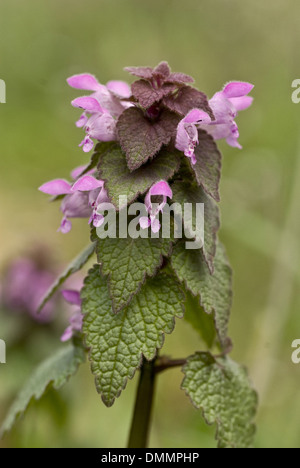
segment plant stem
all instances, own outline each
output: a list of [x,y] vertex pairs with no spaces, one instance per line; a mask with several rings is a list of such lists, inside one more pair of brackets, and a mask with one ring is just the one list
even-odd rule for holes
[[151,418],[151,413],[154,394],[155,380],[155,360],[150,362],[144,360],[140,373],[140,378],[137,392],[134,412],[131,427],[128,445],[128,448],[146,448],[147,446],[150,426]]

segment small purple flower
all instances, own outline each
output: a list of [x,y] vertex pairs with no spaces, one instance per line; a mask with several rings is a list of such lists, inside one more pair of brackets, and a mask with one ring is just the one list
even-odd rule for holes
[[[47,323],[52,320],[57,306],[57,298],[51,299],[45,306],[40,314],[36,313],[42,298],[49,288],[55,279],[55,275],[32,257],[24,257],[16,260],[11,263],[8,268],[3,279],[1,297],[1,303],[10,311],[20,313],[25,313],[32,317],[35,321],[42,323]],[[40,252],[37,252],[40,261],[41,257]]]
[[[61,206],[61,210],[63,213],[63,217],[59,231],[65,234],[71,231],[72,225],[70,218],[89,218],[89,223],[93,223],[94,227],[100,227],[103,222],[104,217],[96,212],[100,203],[109,202],[109,199],[102,180],[98,180],[90,174],[86,174],[78,179],[73,185],[63,179],[56,179],[46,183],[38,189],[44,193],[57,196],[60,195],[66,195],[63,200]],[[78,175],[78,173],[81,168],[77,168],[72,174]]]
[[216,93],[209,102],[211,108],[215,116],[215,120],[211,120],[210,116],[206,113],[198,109],[191,110],[184,119],[183,118],[177,127],[176,148],[184,152],[185,155],[191,159],[192,164],[196,164],[196,159],[194,150],[198,143],[198,129],[201,128],[211,135],[215,140],[226,139],[227,143],[233,147],[242,148],[238,141],[239,135],[238,127],[235,121],[239,111],[244,110],[251,106],[253,98],[248,95],[254,87],[252,84],[241,82],[231,82],[225,86],[221,92]]
[[72,105],[78,108],[82,108],[84,112],[76,123],[76,127],[84,127],[86,132],[86,136],[80,144],[83,148],[84,152],[90,152],[94,145],[93,139],[101,141],[114,141],[116,138],[116,121],[121,114],[128,106],[128,102],[121,100],[131,97],[131,89],[127,83],[120,81],[109,81],[106,86],[99,83],[95,77],[89,74],[82,74],[70,77],[67,81],[70,86],[77,89],[81,89],[93,91],[92,95],[78,98],[72,101]]
[[61,337],[61,342],[65,342],[71,339],[77,332],[81,332],[82,328],[83,320],[83,316],[81,313],[81,305],[80,292],[73,290],[62,290],[62,294],[65,300],[70,304],[76,306],[76,311],[72,315],[69,320],[70,325],[66,329]]
[[215,117],[214,121],[207,125],[201,125],[201,128],[211,134],[215,140],[225,139],[230,146],[241,149],[242,147],[238,141],[239,135],[238,127],[235,121],[239,111],[248,109],[252,104],[253,98],[248,95],[254,87],[252,84],[244,82],[232,82],[227,84],[221,92],[217,92],[209,102],[211,108]]
[[[158,218],[157,217],[159,213],[163,211],[163,209],[167,202],[167,197],[172,198],[173,194],[171,189],[169,185],[166,181],[162,180],[151,187],[145,198],[145,205],[150,217],[141,217],[139,222],[142,229],[148,229],[151,225],[151,230],[155,233],[159,232],[161,226]],[[151,196],[163,197],[160,203],[152,204]]]
[[176,148],[184,152],[185,156],[190,157],[192,164],[196,164],[196,159],[194,151],[199,142],[198,137],[198,128],[201,123],[210,123],[211,119],[207,113],[201,110],[197,109],[192,109],[180,122],[177,129],[176,144]]

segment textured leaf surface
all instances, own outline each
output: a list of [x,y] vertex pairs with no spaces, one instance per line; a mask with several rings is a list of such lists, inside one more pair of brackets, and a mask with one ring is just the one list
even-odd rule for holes
[[116,142],[99,142],[95,147],[94,152],[91,157],[90,163],[82,173],[80,176],[84,175],[93,169],[96,168],[99,162],[100,157],[113,147],[116,146]]
[[207,96],[203,93],[194,88],[188,86],[184,86],[179,88],[176,95],[166,96],[163,101],[164,105],[170,110],[184,116],[192,109],[197,108],[202,110],[208,113],[213,120],[214,118],[213,113],[209,105]]
[[38,311],[41,311],[46,304],[53,296],[70,276],[74,274],[80,270],[85,265],[95,252],[96,244],[90,244],[87,248],[76,257],[68,266],[64,271],[55,281],[49,289],[42,300],[40,306],[38,307]]
[[134,201],[138,196],[143,194],[155,183],[161,180],[169,180],[179,168],[180,162],[180,154],[177,150],[169,151],[165,148],[157,155],[153,161],[149,162],[133,172],[128,169],[125,155],[124,155],[119,147],[117,147],[107,152],[101,156],[99,166],[99,172],[100,178],[104,180],[106,189],[113,204],[118,208],[124,207],[119,205],[119,196],[126,196],[128,204]]
[[[212,273],[214,268],[213,263],[216,251],[216,245],[217,233],[220,227],[219,214],[219,210],[217,204],[210,197],[206,195],[202,188],[187,182],[176,181],[172,186],[173,194],[173,202],[179,203],[182,207],[182,211],[184,214],[184,203],[191,203],[195,206],[196,203],[204,203],[204,237],[205,235],[203,250],[205,260]],[[194,230],[196,226],[196,210],[193,210],[193,214],[192,219],[189,219],[185,226],[186,230],[190,232],[190,226],[192,225]]]
[[162,347],[164,340],[164,333],[170,333],[174,330],[175,317],[182,317],[184,296],[177,281],[172,277],[162,274],[148,281],[126,309],[117,315],[113,313],[107,282],[99,273],[99,266],[95,266],[87,278],[82,292],[84,320],[84,332],[86,336],[86,342],[90,349],[90,359],[92,363],[92,371],[96,378],[96,387],[106,405],[110,407],[125,387],[128,379],[133,377],[142,360],[142,354],[148,360],[152,360],[156,355],[158,349]]
[[176,72],[172,74],[169,66],[167,62],[161,62],[156,68],[146,67],[127,67],[124,69],[133,75],[146,80],[155,81],[157,85],[159,83],[161,84],[165,82],[172,83],[177,83],[181,84],[187,83],[191,83],[194,81],[193,78],[188,75],[181,73]]
[[199,296],[195,297],[187,290],[186,292],[185,313],[184,318],[199,334],[202,339],[206,344],[209,349],[213,346],[216,335],[216,331],[213,316],[206,313],[203,308],[200,304],[200,300]]
[[196,179],[199,185],[201,185],[206,193],[212,197],[217,201],[220,201],[219,188],[221,173],[221,166],[222,156],[213,138],[204,131],[199,130],[199,145],[195,148],[196,164],[191,166],[195,173]]
[[146,109],[150,108],[153,104],[161,100],[165,96],[166,96],[176,89],[176,86],[171,84],[164,84],[158,88],[154,88],[149,81],[140,80],[133,83],[131,87],[133,96],[137,99],[142,107]]
[[130,170],[133,171],[145,163],[156,154],[157,154],[163,145],[167,145],[175,134],[179,120],[175,113],[167,111],[163,111],[157,120],[149,120],[140,109],[132,107],[122,113],[117,124],[117,130],[121,146],[127,157],[127,163]]
[[43,395],[50,385],[55,389],[61,388],[68,380],[71,376],[75,374],[80,364],[85,363],[85,352],[83,348],[79,346],[69,345],[59,351],[50,358],[41,364],[32,375],[21,391],[17,398],[10,409],[0,431],[0,438],[7,432],[11,430],[18,417],[23,415],[32,400],[39,400]]
[[248,448],[252,446],[255,432],[255,428],[253,421],[256,412],[257,402],[257,396],[250,383],[245,369],[228,358],[216,359],[208,353],[198,353],[189,358],[187,363],[183,369],[185,376],[182,387],[190,398],[192,402],[197,408],[202,410],[205,420],[210,425],[216,423],[217,427],[216,439],[220,448]]
[[204,262],[202,252],[198,250],[186,250],[184,243],[181,241],[174,246],[173,253],[171,258],[172,266],[181,282],[184,282],[188,290],[195,296],[200,295],[200,302],[202,306],[207,314],[213,314],[218,335],[222,346],[226,348],[228,344],[227,332],[232,302],[232,271],[227,259],[224,248],[219,242],[218,244],[214,264],[214,273],[211,275],[206,263]]
[[115,239],[99,239],[97,242],[97,257],[104,275],[109,275],[109,283],[110,295],[112,299],[113,310],[117,313],[129,303],[133,296],[137,293],[148,276],[152,277],[158,270],[161,266],[163,261],[163,256],[170,256],[172,242],[168,239],[143,239],[141,238],[133,239],[129,238],[123,239],[119,238]]

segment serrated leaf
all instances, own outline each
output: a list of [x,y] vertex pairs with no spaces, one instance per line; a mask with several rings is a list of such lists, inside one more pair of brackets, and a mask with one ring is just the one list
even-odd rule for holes
[[222,156],[213,138],[204,131],[200,130],[198,131],[199,139],[199,145],[195,148],[196,164],[191,166],[195,174],[198,185],[201,185],[205,192],[217,201],[220,201],[219,186],[221,175],[221,166]]
[[179,168],[180,162],[180,153],[176,150],[169,151],[163,148],[153,161],[149,162],[132,173],[127,166],[126,157],[120,148],[116,147],[101,156],[98,168],[100,178],[104,180],[106,189],[113,204],[120,209],[124,207],[123,205],[119,206],[119,196],[127,196],[127,203],[130,204],[140,195],[144,194],[153,184],[161,180],[169,180]]
[[184,116],[191,110],[197,108],[207,112],[214,121],[214,116],[212,110],[209,105],[208,99],[206,95],[196,89],[189,86],[181,86],[175,95],[166,96],[163,100],[163,104],[170,110]]
[[[210,271],[213,272],[214,268],[213,263],[216,251],[217,232],[218,232],[220,226],[219,215],[219,210],[217,204],[210,197],[206,195],[202,188],[185,181],[175,181],[172,186],[173,194],[173,202],[181,204],[182,213],[184,213],[184,204],[187,203],[193,204],[194,207],[198,203],[204,203],[204,239],[203,254]],[[192,236],[191,227],[195,230],[196,226],[196,211],[194,208],[193,210],[192,218],[188,220],[185,226],[186,231],[188,231],[189,236]]]
[[200,304],[200,297],[194,297],[187,289],[186,293],[185,312],[184,318],[199,334],[201,338],[206,344],[209,349],[213,346],[216,335],[216,331],[213,316],[206,313],[203,308]]
[[113,312],[112,305],[106,280],[100,274],[97,264],[86,279],[81,295],[83,301],[82,310],[85,315],[83,329],[86,336],[86,343],[90,350],[90,359],[92,363],[92,371],[96,378],[96,387],[106,405],[111,406],[127,384],[127,380],[133,378],[136,370],[141,364],[143,355],[149,361],[156,357],[157,349],[162,347],[164,340],[164,333],[170,333],[174,330],[175,317],[182,317],[183,309],[184,295],[175,279],[164,274],[160,274],[154,278],[148,280],[137,296],[135,296],[129,306],[116,316]]
[[129,237],[125,239],[118,238],[114,239],[107,238],[97,240],[97,255],[103,274],[109,276],[109,288],[114,312],[117,313],[127,305],[145,282],[147,277],[151,277],[155,275],[163,262],[163,256],[168,257],[171,252],[172,241],[169,239],[150,239],[152,238],[145,239],[141,238],[133,239]]
[[80,346],[69,345],[60,350],[40,365],[32,375],[21,391],[17,398],[10,409],[0,431],[0,438],[6,433],[11,430],[13,426],[19,417],[24,414],[32,400],[39,400],[50,386],[57,390],[63,386],[69,379],[73,375],[77,372],[79,365],[85,362],[85,353],[84,348]]
[[206,313],[213,315],[220,342],[223,348],[227,348],[229,344],[227,335],[230,313],[232,302],[232,271],[227,259],[223,245],[218,242],[214,265],[214,273],[211,274],[203,258],[202,252],[198,250],[186,250],[184,242],[180,241],[174,247],[171,259],[172,266],[179,280],[185,283],[188,290],[195,296],[200,296],[200,302]]
[[164,84],[160,87],[154,88],[150,82],[145,80],[138,80],[131,85],[132,94],[138,101],[142,107],[146,109],[150,108],[153,104],[158,102],[165,96],[166,96],[176,89],[176,85],[170,84]]
[[204,418],[209,425],[216,423],[217,427],[216,439],[220,448],[250,448],[253,444],[253,440],[255,432],[255,428],[253,421],[256,412],[257,402],[257,396],[250,383],[245,369],[230,359],[226,358],[215,359],[210,353],[196,353],[194,356],[190,357],[183,369],[185,376],[183,381],[182,388],[190,398],[192,402],[197,408],[202,410]]
[[137,169],[157,154],[163,145],[167,145],[175,134],[179,120],[176,114],[166,110],[162,112],[158,119],[152,120],[146,117],[141,109],[135,107],[131,107],[123,112],[120,117],[117,124],[117,129],[118,135],[122,149],[126,154],[128,166],[131,172]]
[[92,256],[95,251],[96,245],[91,243],[87,248],[78,255],[67,267],[64,271],[55,281],[48,290],[41,302],[38,308],[38,313],[42,310],[47,303],[64,283],[69,277],[80,270],[88,261]]
[[100,157],[113,147],[116,146],[116,142],[98,142],[96,146],[95,147],[94,152],[91,157],[90,163],[89,164],[86,168],[80,175],[79,177],[83,176],[84,175],[93,169],[96,168],[99,162]]

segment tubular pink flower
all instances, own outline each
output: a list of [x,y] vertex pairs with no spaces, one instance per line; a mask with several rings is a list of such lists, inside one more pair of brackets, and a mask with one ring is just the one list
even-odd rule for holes
[[82,108],[84,112],[76,123],[77,128],[84,128],[86,132],[86,136],[80,144],[84,152],[90,152],[94,145],[93,139],[100,141],[114,141],[116,138],[116,121],[125,109],[133,104],[121,100],[131,97],[131,90],[128,84],[122,81],[109,81],[106,86],[99,83],[97,79],[92,75],[88,74],[82,74],[73,76],[67,79],[68,84],[72,87],[77,89],[94,91],[91,95],[77,98],[72,101],[72,105],[77,108]]
[[62,290],[62,294],[64,298],[69,304],[77,306],[79,308],[72,315],[69,320],[70,325],[66,329],[61,337],[61,342],[65,342],[69,340],[73,337],[76,332],[81,332],[82,328],[83,320],[83,316],[80,309],[81,307],[81,300],[79,291],[71,290]]
[[215,117],[214,121],[207,125],[201,125],[201,128],[211,135],[212,135],[215,140],[225,139],[229,145],[233,147],[242,148],[238,141],[239,135],[238,127],[235,121],[239,111],[248,109],[252,104],[253,98],[248,95],[254,87],[252,84],[244,82],[231,82],[226,85],[222,91],[216,93],[209,102],[211,108]]
[[[159,232],[161,226],[158,218],[157,217],[159,213],[163,211],[163,209],[167,202],[167,197],[172,198],[173,194],[171,189],[169,185],[166,181],[162,180],[151,187],[147,194],[145,198],[145,205],[147,210],[149,214],[149,217],[141,217],[139,221],[141,228],[145,229],[151,226],[152,231],[155,233]],[[153,196],[158,196],[162,197],[162,201],[153,205],[151,197]]]
[[[104,217],[96,212],[100,203],[109,202],[108,194],[104,187],[104,182],[95,178],[91,174],[91,172],[81,177],[72,185],[63,179],[58,179],[48,182],[39,188],[40,190],[47,194],[56,196],[61,195],[66,195],[61,204],[61,210],[63,214],[63,218],[59,230],[64,234],[69,233],[72,227],[71,218],[89,218],[89,223],[93,223],[94,227],[100,227],[103,222]],[[76,178],[85,168],[85,166],[74,169],[72,175]]]
[[211,119],[209,115],[205,112],[201,110],[197,109],[193,109],[179,122],[177,130],[176,143],[175,145],[177,149],[184,152],[185,156],[191,159],[192,164],[196,164],[196,159],[194,151],[199,142],[198,139],[198,128],[201,123],[210,123]]

